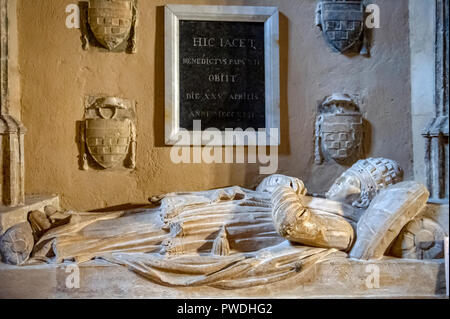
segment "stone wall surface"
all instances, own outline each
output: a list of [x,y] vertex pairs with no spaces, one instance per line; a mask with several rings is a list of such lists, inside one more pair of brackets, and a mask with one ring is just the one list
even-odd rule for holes
[[[236,185],[252,187],[262,178],[259,174],[259,164],[173,164],[170,159],[170,147],[164,145],[164,4],[260,5],[278,6],[280,10],[281,126],[279,173],[303,178],[310,192],[324,192],[346,168],[335,164],[316,166],[314,162],[314,125],[318,101],[335,92],[359,95],[361,111],[370,124],[364,139],[365,156],[370,157],[386,157],[398,161],[405,171],[407,180],[413,177],[413,149],[412,145],[408,0],[375,0],[381,10],[381,28],[372,31],[371,58],[358,55],[348,56],[333,52],[324,40],[321,32],[314,24],[316,1],[310,0],[208,0],[171,1],[155,0],[139,0],[139,22],[136,54],[108,53],[97,50],[83,50],[80,30],[66,28],[66,6],[78,2],[70,0],[51,0],[39,1],[19,0],[18,5],[19,62],[21,81],[22,121],[28,130],[25,141],[26,175],[26,194],[60,194],[62,207],[80,210],[96,209],[127,203],[145,202],[149,196],[175,191],[189,191]],[[132,171],[81,171],[78,164],[77,131],[76,122],[83,119],[85,95],[103,94],[131,99],[137,102],[137,131],[136,169]]]

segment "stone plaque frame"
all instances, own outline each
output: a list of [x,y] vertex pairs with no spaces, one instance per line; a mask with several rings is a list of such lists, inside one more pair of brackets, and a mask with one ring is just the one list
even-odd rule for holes
[[[265,130],[257,131],[258,137],[255,144],[245,139],[246,132],[234,132],[236,139],[225,139],[225,132],[221,130],[223,146],[244,145],[252,146],[261,145],[280,145],[280,101],[279,46],[279,12],[277,7],[233,6],[174,5],[165,5],[165,141],[167,145],[192,145],[193,137],[193,131],[180,131],[180,68],[179,61],[180,53],[179,49],[180,37],[179,20],[208,21],[247,22],[264,22],[264,44],[265,86]],[[209,140],[201,139],[201,145],[216,145]],[[277,129],[278,137],[272,134],[273,129]],[[187,144],[180,142],[185,141],[191,141]],[[186,133],[190,136],[182,136]]]

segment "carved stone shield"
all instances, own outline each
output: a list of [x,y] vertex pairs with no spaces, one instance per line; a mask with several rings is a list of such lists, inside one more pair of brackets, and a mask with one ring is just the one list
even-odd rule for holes
[[360,146],[362,137],[363,121],[361,113],[346,113],[342,114],[322,114],[321,133],[321,137],[323,144],[324,151],[333,159],[338,161],[346,159],[354,155],[356,151],[358,151]]
[[88,16],[90,29],[98,41],[109,50],[113,50],[128,39],[133,21],[133,6],[132,1],[122,0],[90,0],[89,3]]
[[131,135],[130,120],[103,119],[86,119],[86,144],[90,154],[99,165],[106,169],[115,167],[119,163],[124,161],[127,156],[131,139]]
[[337,50],[342,53],[353,47],[356,43],[360,42],[364,29],[364,4],[360,1],[322,1],[320,4],[320,24],[324,35],[328,42]]

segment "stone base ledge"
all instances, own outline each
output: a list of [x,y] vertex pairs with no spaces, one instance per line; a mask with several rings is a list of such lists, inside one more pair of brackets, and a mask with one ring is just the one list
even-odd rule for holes
[[27,221],[28,213],[34,210],[43,210],[44,207],[50,205],[54,206],[59,209],[60,207],[59,201],[59,197],[55,195],[53,196],[46,196],[32,195],[26,197],[25,201],[25,205],[13,207],[0,206],[0,236],[5,232],[11,227],[19,223]]
[[[75,273],[73,268],[75,264],[47,265],[18,267],[0,264],[0,298],[150,298],[278,298],[446,298],[445,275],[445,265],[444,260],[421,261],[389,258],[379,261],[363,261],[344,258],[340,258],[319,263],[303,277],[295,278],[264,286],[233,290],[224,290],[208,287],[165,287],[149,281],[123,267],[99,260],[92,261],[79,265],[80,288],[69,289],[66,285]],[[379,273],[379,284],[378,289],[372,276]]]

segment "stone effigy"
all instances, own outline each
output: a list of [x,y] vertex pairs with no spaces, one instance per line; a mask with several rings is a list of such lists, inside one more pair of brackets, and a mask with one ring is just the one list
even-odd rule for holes
[[394,185],[380,192],[371,203],[368,209],[358,222],[357,230],[358,238],[350,253],[350,257],[360,259],[378,259],[382,258],[386,251],[405,225],[421,212],[430,196],[425,186],[419,183],[409,181]]
[[360,160],[338,178],[336,180],[326,194],[327,199],[345,202],[351,204],[355,207],[362,208],[367,208],[374,197],[384,188],[402,181],[403,177],[403,171],[399,166],[397,162],[388,159],[380,158],[371,158]]
[[354,233],[353,229],[349,222],[339,215],[317,210],[309,209],[304,203],[308,201],[306,197],[297,193],[290,187],[284,186],[277,189],[273,194],[272,200],[273,206],[273,220],[278,233],[283,237],[291,241],[310,246],[329,248],[336,248],[344,251],[349,249],[353,243]]
[[[377,195],[378,189],[371,195],[375,198],[367,211],[343,202],[308,196],[303,182],[297,178],[280,175],[269,176],[254,190],[245,189],[238,186],[201,192],[165,194],[159,208],[136,211],[127,211],[107,213],[59,212],[47,206],[45,215],[35,213],[29,218],[31,225],[26,236],[33,236],[33,229],[43,233],[35,244],[29,260],[25,264],[53,263],[58,264],[68,260],[80,263],[99,258],[118,265],[122,265],[152,282],[171,287],[188,287],[207,286],[223,289],[235,289],[265,285],[293,278],[300,283],[317,264],[329,260],[336,260],[357,254],[362,258],[377,258],[388,250],[388,246],[397,236],[403,227],[415,217],[415,210],[423,206],[429,195],[422,185],[413,182],[397,183],[401,178],[392,178],[388,184],[385,179],[391,174],[380,175],[378,170],[368,170],[375,181],[384,178],[384,185],[392,184]],[[378,232],[370,234],[363,228],[373,219]],[[371,163],[395,164],[392,160],[367,159]],[[378,240],[367,244],[367,239],[371,236]],[[386,217],[380,212],[393,212]],[[364,193],[365,187],[359,187],[360,193]],[[395,228],[390,221],[395,216]]]

